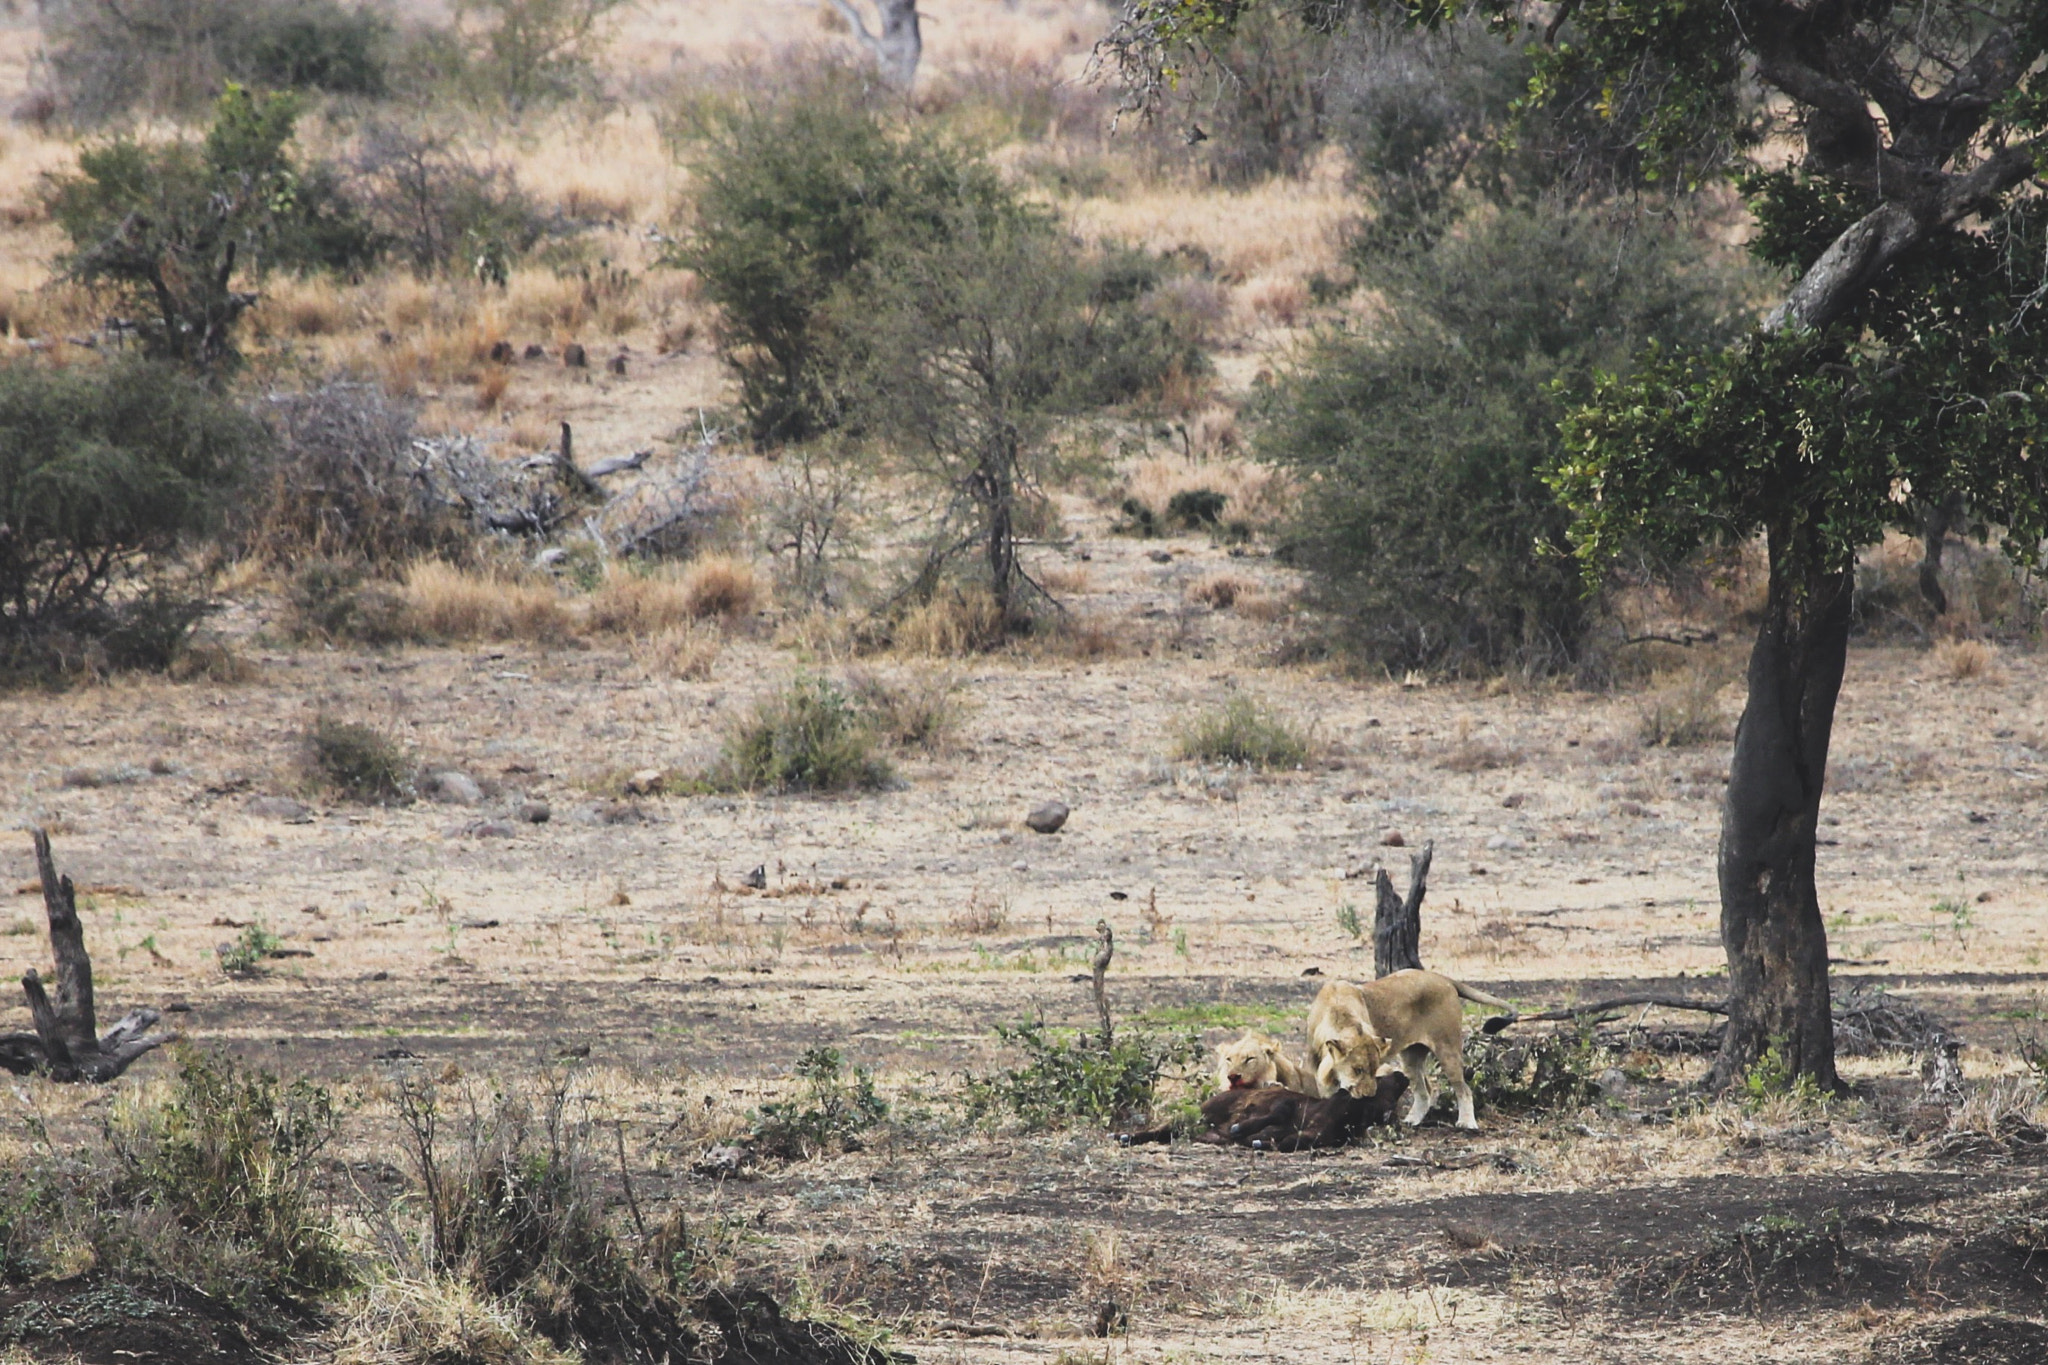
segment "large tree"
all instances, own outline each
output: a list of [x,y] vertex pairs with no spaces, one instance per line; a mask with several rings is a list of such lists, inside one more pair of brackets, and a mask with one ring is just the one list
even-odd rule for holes
[[[1388,18],[1433,25],[1460,11],[1485,13],[1509,39],[1524,33],[1540,45],[1531,104],[1582,101],[1630,138],[1650,173],[1691,179],[1734,171],[1760,217],[1759,254],[1786,271],[1786,293],[1743,344],[1719,354],[1653,356],[1632,381],[1611,383],[1566,426],[1568,454],[1555,477],[1589,566],[1634,537],[1680,549],[1705,538],[1762,536],[1770,556],[1769,595],[1749,665],[1749,696],[1735,742],[1719,852],[1723,940],[1730,967],[1731,1019],[1712,1082],[1727,1083],[1774,1046],[1792,1072],[1836,1085],[1826,944],[1814,879],[1816,829],[1834,711],[1845,665],[1854,556],[1889,524],[1913,522],[1915,504],[1966,500],[1976,521],[1999,527],[2013,555],[2034,558],[2048,529],[2048,446],[2040,450],[2048,395],[2048,348],[2035,313],[2048,295],[2041,192],[2048,141],[2048,7],[2037,0],[1563,0],[1552,6],[1505,0],[1264,0],[1321,26]],[[1141,103],[1164,97],[1178,65],[1260,0],[1138,0],[1103,49]],[[1793,163],[1771,170],[1761,148],[1797,147]]]

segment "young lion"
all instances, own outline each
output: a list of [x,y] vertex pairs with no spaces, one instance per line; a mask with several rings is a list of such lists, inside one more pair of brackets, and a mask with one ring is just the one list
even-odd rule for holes
[[[1423,1071],[1433,1053],[1458,1099],[1458,1127],[1477,1130],[1472,1095],[1461,1064],[1463,1031],[1460,998],[1512,1011],[1507,1003],[1435,972],[1408,968],[1362,986],[1333,981],[1322,987],[1310,1011],[1308,1029],[1318,1092],[1326,1098],[1343,1088],[1357,1095],[1372,1095],[1378,1068],[1391,1057],[1411,1084],[1411,1104],[1405,1122],[1419,1126],[1436,1099]],[[1488,1032],[1499,1027],[1489,1020]]]
[[1309,1070],[1293,1059],[1275,1039],[1258,1030],[1247,1030],[1240,1039],[1219,1047],[1219,1084],[1226,1089],[1236,1089],[1281,1086],[1298,1091],[1312,1091],[1315,1087]]

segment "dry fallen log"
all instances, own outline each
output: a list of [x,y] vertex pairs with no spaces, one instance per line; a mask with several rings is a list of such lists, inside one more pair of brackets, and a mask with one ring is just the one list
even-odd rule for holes
[[1621,1008],[1647,1006],[1724,1015],[1729,1011],[1725,1001],[1698,1000],[1663,994],[1641,994],[1615,998],[1562,1009],[1526,1014],[1516,1014],[1510,1023],[1571,1021]]
[[38,971],[31,967],[21,980],[36,1032],[0,1035],[0,1066],[19,1075],[41,1071],[58,1081],[108,1081],[119,1076],[142,1055],[177,1038],[177,1034],[150,1032],[162,1018],[155,1008],[135,1008],[102,1036],[97,1030],[92,970],[76,908],[74,886],[69,876],[58,876],[47,832],[38,827],[32,831],[55,965],[56,996],[53,1002]]

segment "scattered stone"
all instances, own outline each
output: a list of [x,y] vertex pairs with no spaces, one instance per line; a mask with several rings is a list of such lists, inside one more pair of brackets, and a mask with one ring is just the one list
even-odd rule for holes
[[1059,832],[1066,822],[1070,813],[1069,807],[1059,801],[1048,801],[1034,808],[1025,818],[1025,825],[1034,832],[1049,835]]
[[598,826],[610,826],[645,822],[647,818],[640,808],[628,802],[610,802],[581,806],[571,813],[570,820],[575,823]]
[[664,770],[659,768],[646,768],[635,772],[629,776],[624,785],[624,793],[630,796],[654,796],[662,794],[665,786],[666,774]]
[[1162,564],[1171,563],[1174,557],[1171,551],[1160,549],[1155,549],[1148,552],[1148,558],[1153,562]]
[[81,767],[66,770],[61,777],[61,786],[76,789],[92,789],[115,785],[124,785],[142,780],[151,774],[148,770],[126,762],[103,768]]
[[1301,977],[1319,977],[1325,974],[1320,967],[1310,966],[1302,970]]
[[1382,831],[1379,842],[1382,847],[1406,847],[1405,837],[1400,830],[1393,828],[1387,828]]
[[504,820],[485,820],[472,823],[464,831],[467,836],[480,839],[491,838],[512,838],[516,832],[512,823]]
[[588,368],[588,360],[586,351],[583,345],[579,343],[570,343],[563,350],[563,363],[565,368],[578,369]]
[[427,774],[418,782],[419,793],[438,803],[471,806],[479,804],[485,797],[481,787],[467,775],[459,771],[449,770]]
[[[386,1061],[395,1061],[418,1060],[420,1055],[401,1046],[395,1046],[373,1055],[373,1060]],[[379,973],[379,978],[385,974]]]
[[622,353],[614,356],[608,363],[609,372],[613,375],[619,377],[624,377],[627,372],[627,357]]
[[291,824],[307,824],[312,822],[313,814],[310,808],[303,803],[291,798],[279,796],[257,796],[248,802],[245,809],[250,815],[260,818],[274,819]]
[[515,811],[515,818],[521,822],[531,824],[544,824],[549,822],[552,814],[550,806],[546,802],[536,801],[529,801],[521,804]]
[[514,349],[510,342],[502,339],[492,343],[489,352],[489,358],[493,363],[502,364],[510,364],[514,358]]
[[745,1147],[727,1144],[710,1147],[691,1167],[693,1173],[704,1178],[719,1179],[740,1177],[753,1163],[753,1156]]
[[524,348],[523,359],[532,360],[544,359],[546,355],[545,347],[538,343],[530,343]]
[[476,918],[463,920],[460,927],[464,929],[479,930],[500,927],[501,920],[494,918]]
[[1029,867],[1028,862],[1021,860],[1011,863],[1011,871],[1019,873],[1024,873],[1029,871]]
[[767,879],[764,865],[758,865],[742,879],[742,885],[748,888],[758,890],[765,890],[767,886]]
[[1520,809],[1526,802],[1527,798],[1525,793],[1515,792],[1504,797],[1501,803],[1504,808],[1513,809]]
[[1498,835],[1487,839],[1485,847],[1490,851],[1519,851],[1525,847],[1524,841],[1519,838],[1508,835]]

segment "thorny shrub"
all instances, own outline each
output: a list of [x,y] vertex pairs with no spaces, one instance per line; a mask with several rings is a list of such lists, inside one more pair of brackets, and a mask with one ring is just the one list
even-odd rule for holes
[[845,693],[823,677],[799,677],[781,692],[762,700],[727,736],[721,758],[706,779],[717,789],[746,791],[831,791],[882,787],[892,778],[888,763],[874,753],[874,737],[869,724]]
[[408,798],[410,787],[408,770],[402,751],[392,739],[369,725],[342,720],[323,712],[316,716],[302,738],[309,776],[344,798],[375,803],[392,803]]

